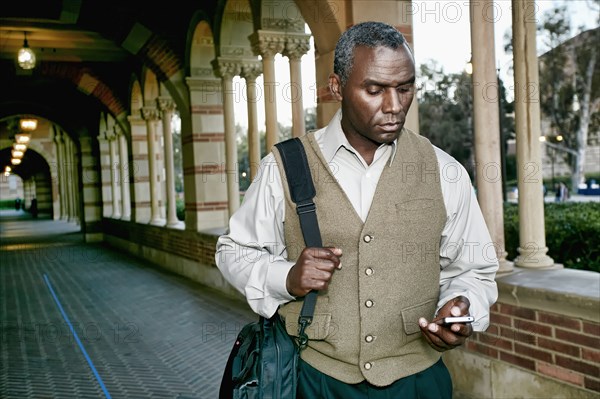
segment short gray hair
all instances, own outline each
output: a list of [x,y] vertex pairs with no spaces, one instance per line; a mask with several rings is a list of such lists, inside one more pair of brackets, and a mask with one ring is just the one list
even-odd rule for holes
[[397,49],[405,45],[409,52],[413,55],[411,50],[403,35],[397,29],[390,25],[379,22],[363,22],[353,26],[343,33],[337,43],[334,55],[334,73],[340,77],[342,87],[346,83],[352,70],[354,58],[354,51],[357,46],[364,46],[372,48],[382,46],[393,49]]

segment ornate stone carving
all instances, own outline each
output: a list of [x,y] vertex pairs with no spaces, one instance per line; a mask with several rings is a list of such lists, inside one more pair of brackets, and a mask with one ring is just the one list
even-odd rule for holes
[[255,55],[260,55],[264,57],[273,57],[277,54],[282,52],[285,46],[285,34],[278,32],[272,32],[260,30],[250,35],[249,38]]
[[190,91],[197,91],[216,92],[220,92],[222,87],[221,86],[221,82],[218,78],[208,79],[199,78],[193,77],[186,78],[186,82]]
[[219,57],[212,61],[213,67],[216,75],[222,78],[227,78],[231,79],[235,76],[240,75],[242,66],[241,60],[230,59]]
[[160,119],[160,116],[159,111],[156,107],[152,107],[146,106],[141,109],[141,114],[143,119],[147,121],[155,121]]
[[191,75],[194,76],[214,76],[213,73],[213,69],[211,68],[192,68],[191,71]]
[[177,108],[173,99],[169,97],[159,97],[157,100],[157,104],[159,109],[164,112],[172,112]]
[[241,76],[249,80],[254,80],[262,74],[262,63],[257,60],[252,62],[248,61],[244,61],[242,64]]
[[284,19],[264,18],[262,20],[262,27],[266,29],[286,31],[304,32],[305,28],[305,24],[304,20],[300,18],[296,19],[292,19],[288,18]]
[[285,48],[282,54],[292,59],[300,59],[303,55],[307,53],[310,48],[310,35],[302,34],[304,35],[295,35],[288,34],[286,37]]

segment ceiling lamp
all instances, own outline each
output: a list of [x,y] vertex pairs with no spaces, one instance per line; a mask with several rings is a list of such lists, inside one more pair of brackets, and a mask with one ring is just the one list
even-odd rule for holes
[[21,159],[17,158],[12,158],[11,161],[12,164],[15,165],[19,165],[21,163]]
[[30,134],[26,133],[18,133],[20,134],[15,134],[15,139],[16,143],[21,144],[27,144],[30,142],[31,136]]
[[18,143],[13,143],[13,149],[17,151],[22,151],[22,152],[26,151],[27,147],[27,145],[26,144]]
[[20,67],[25,70],[29,70],[34,68],[36,64],[36,58],[35,54],[31,48],[29,47],[28,42],[26,36],[26,32],[24,32],[24,43],[22,48],[18,52],[18,56],[17,60]]
[[24,152],[22,151],[14,150],[14,148],[11,152],[12,157],[15,158],[22,158],[24,154]]
[[22,118],[19,123],[21,130],[26,131],[34,131],[37,127],[38,122],[37,119],[33,118]]

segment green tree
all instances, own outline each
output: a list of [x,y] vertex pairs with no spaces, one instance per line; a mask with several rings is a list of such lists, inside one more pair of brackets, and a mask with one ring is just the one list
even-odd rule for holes
[[[583,169],[588,138],[598,135],[600,96],[600,75],[598,59],[598,43],[600,39],[600,27],[582,33],[571,40],[572,30],[567,6],[562,6],[544,13],[539,30],[545,47],[550,50],[540,57],[540,104],[542,112],[549,119],[553,137],[561,136],[563,140],[559,146],[551,144],[556,148],[565,150],[558,153],[571,165],[571,184],[574,191],[584,180]],[[600,1],[587,2],[594,11],[598,14]]]
[[471,166],[472,148],[473,144],[472,135],[472,96],[470,76],[465,73],[459,74],[445,74],[442,67],[433,61],[429,62],[420,66],[420,82],[417,97],[419,105],[419,122],[421,134],[426,137],[435,145],[447,152],[455,158],[469,170]]

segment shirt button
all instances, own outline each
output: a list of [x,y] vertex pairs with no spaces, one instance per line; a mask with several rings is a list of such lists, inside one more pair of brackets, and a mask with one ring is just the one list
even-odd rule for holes
[[368,267],[365,271],[365,273],[367,276],[371,276],[374,272],[374,270],[373,269],[369,267],[369,269]]
[[370,235],[365,235],[363,238],[363,240],[367,243],[372,242],[370,241],[374,238]]
[[375,338],[371,335],[367,335],[365,338],[365,340],[367,343],[371,343],[374,339]]
[[367,370],[370,370],[372,367],[372,363],[368,362],[364,364],[364,368]]
[[371,308],[374,304],[375,303],[371,300],[367,300],[365,303],[365,305],[367,308]]

